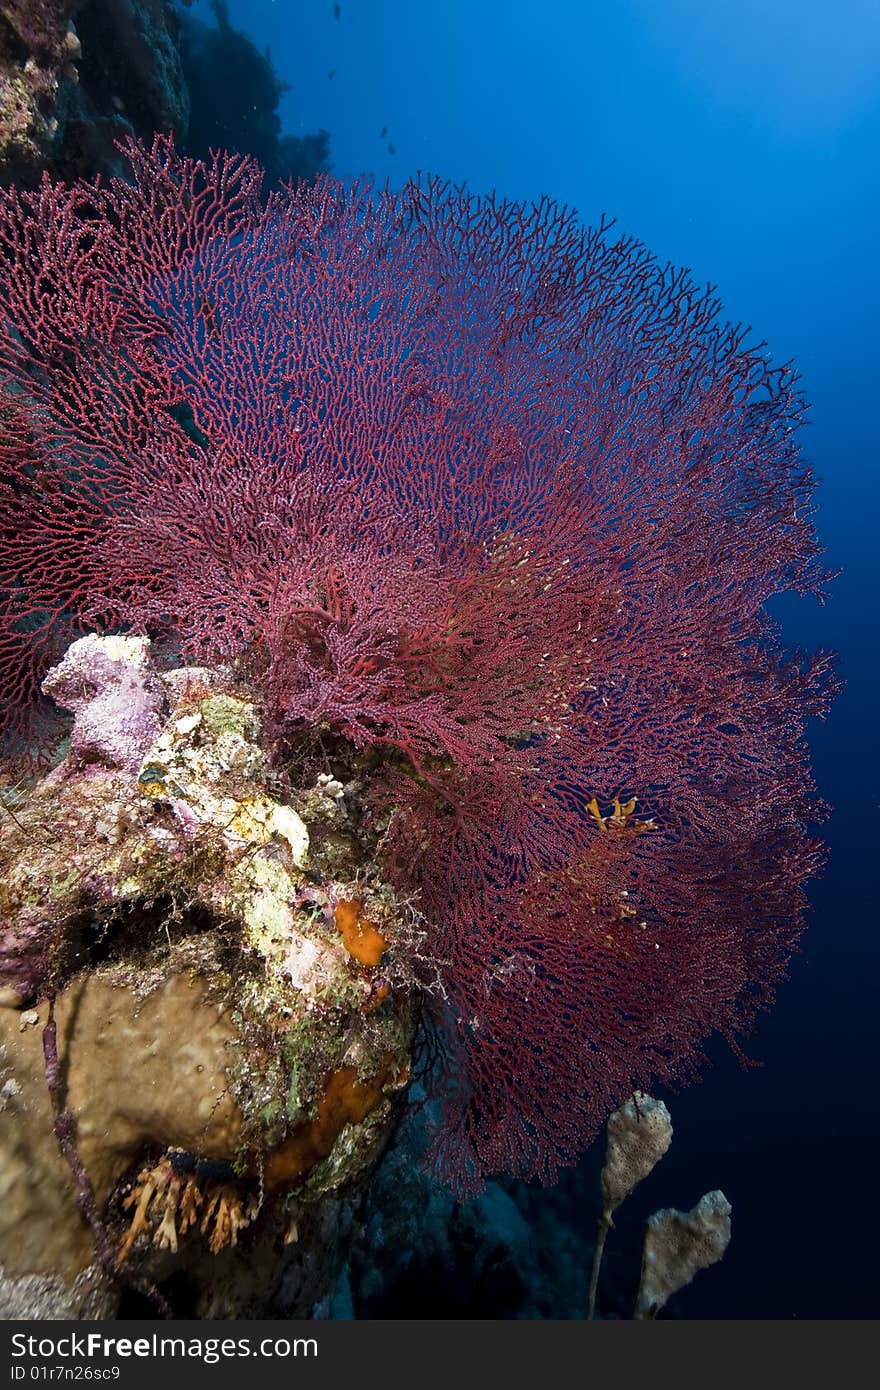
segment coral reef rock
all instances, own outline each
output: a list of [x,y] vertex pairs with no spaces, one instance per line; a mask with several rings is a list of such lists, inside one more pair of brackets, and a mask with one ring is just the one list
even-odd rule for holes
[[12,169],[27,168],[40,162],[58,133],[58,121],[55,110],[61,87],[78,79],[77,63],[81,52],[79,40],[70,20],[73,5],[72,0],[0,0],[0,173]]
[[29,177],[46,165],[64,177],[99,170],[113,174],[122,168],[115,142],[131,133],[148,136],[154,131],[185,132],[189,118],[189,99],[179,59],[176,12],[167,0],[0,0],[0,176]]
[[277,74],[270,59],[230,23],[227,6],[214,0],[212,25],[179,10],[170,0],[0,0],[0,179],[33,180],[44,167],[63,178],[125,172],[117,142],[133,135],[148,141],[158,132],[172,132],[179,143],[200,156],[221,145],[256,154],[272,177],[313,178],[328,165],[329,139],[326,130],[295,136],[283,133],[277,107],[288,86]]
[[191,112],[186,141],[187,152],[198,158],[208,157],[210,150],[220,147],[254,154],[270,178],[313,179],[329,165],[329,134],[325,129],[299,136],[284,133],[278,107],[289,86],[276,72],[268,52],[262,54],[252,41],[231,23],[226,3],[212,0],[213,24],[205,24],[192,12],[180,15],[180,54],[183,73],[190,98]]
[[[0,1316],[113,1317],[126,1284],[158,1286],[176,1312],[202,1317],[305,1315],[337,1278],[353,1209],[389,1136],[407,1079],[418,1008],[419,915],[382,880],[373,855],[377,833],[361,805],[362,782],[316,771],[315,758],[289,761],[283,788],[267,757],[259,711],[252,695],[223,670],[190,669],[158,675],[146,638],[80,638],[44,681],[44,690],[75,715],[66,758],[53,772],[8,802],[0,827],[0,1268]],[[77,1167],[88,1179],[100,1221],[95,1232],[79,1212],[74,1175],[53,1134],[60,1115],[73,1118]],[[57,1086],[49,1085],[43,1049],[52,1006],[57,1039]]]

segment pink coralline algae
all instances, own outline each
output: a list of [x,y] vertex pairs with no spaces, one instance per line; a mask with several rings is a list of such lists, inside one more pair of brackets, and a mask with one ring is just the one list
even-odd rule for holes
[[0,685],[9,757],[47,746],[40,680],[74,636],[89,631],[149,633],[175,663],[230,663],[260,688],[281,768],[316,731],[326,748],[360,748],[386,872],[420,895],[446,991],[433,1031],[442,1114],[432,1158],[463,1191],[497,1169],[551,1180],[628,1093],[693,1073],[713,1029],[732,1040],[768,1002],[803,925],[804,885],[822,858],[806,827],[817,811],[802,730],[832,694],[828,658],[786,653],[764,605],[781,591],[820,592],[824,581],[811,519],[813,483],[796,438],[805,407],[793,376],[721,319],[716,299],[605,226],[587,232],[554,204],[513,205],[426,182],[393,193],[333,182],[263,194],[258,168],[236,155],[191,164],[160,139],[151,151],[130,147],[131,179],[0,194]]

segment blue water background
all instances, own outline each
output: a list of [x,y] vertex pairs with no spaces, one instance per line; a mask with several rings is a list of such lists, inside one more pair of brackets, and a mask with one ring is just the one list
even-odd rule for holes
[[688,1207],[707,1189],[721,1185],[734,1204],[734,1239],[724,1264],[692,1285],[681,1308],[689,1316],[837,1317],[877,1315],[877,1154],[880,1141],[877,1017],[880,835],[878,757],[878,430],[880,279],[878,224],[880,148],[880,7],[875,0],[718,0],[546,0],[341,0],[339,20],[327,0],[230,0],[230,18],[270,54],[291,87],[281,106],[287,132],[329,128],[336,174],[370,172],[397,185],[418,169],[520,200],[548,193],[594,223],[604,211],[664,259],[689,266],[698,281],[716,283],[730,318],[750,323],[779,361],[796,358],[814,410],[802,440],[821,477],[819,528],[833,565],[844,567],[829,605],[787,600],[779,607],[791,642],[837,648],[847,685],[828,722],[810,731],[818,781],[836,810],[825,831],[833,853],[824,879],[813,889],[814,921],[773,1014],[763,1021],[748,1048],[763,1068],[743,1073],[721,1047],[705,1085],[670,1100],[676,1129],[672,1152],[630,1204],[630,1224],[660,1204]]

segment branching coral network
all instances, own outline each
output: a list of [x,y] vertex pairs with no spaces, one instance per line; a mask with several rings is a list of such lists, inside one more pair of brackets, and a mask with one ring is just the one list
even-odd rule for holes
[[786,653],[764,607],[773,594],[823,590],[812,518],[813,483],[795,434],[805,408],[794,376],[722,319],[716,299],[606,225],[586,232],[566,209],[481,199],[431,180],[393,192],[321,178],[314,187],[265,191],[250,160],[218,153],[207,165],[179,158],[166,138],[127,149],[131,178],[0,193],[0,684],[9,759],[46,755],[52,736],[39,682],[73,636],[88,630],[146,632],[177,661],[232,664],[261,691],[281,769],[310,730],[370,757],[369,802],[391,878],[418,898],[444,980],[435,997],[442,1114],[432,1158],[462,1191],[497,1169],[551,1180],[628,1093],[693,1072],[712,1029],[732,1039],[768,1001],[803,925],[804,885],[822,858],[806,827],[817,813],[803,732],[806,716],[823,713],[833,685],[828,658]]

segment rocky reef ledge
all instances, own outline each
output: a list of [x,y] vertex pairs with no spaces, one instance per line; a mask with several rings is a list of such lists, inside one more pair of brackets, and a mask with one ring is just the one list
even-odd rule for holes
[[6,796],[0,844],[0,1317],[115,1317],[127,1287],[161,1296],[173,1312],[192,1317],[305,1316],[333,1284],[354,1207],[390,1134],[409,1075],[418,1010],[424,934],[416,903],[403,900],[382,880],[375,851],[381,830],[364,811],[358,762],[309,755],[289,760],[283,780],[270,768],[257,700],[225,670],[185,668],[159,674],[145,638],[88,636],[77,641],[45,680],[44,691],[75,718],[65,761],[25,792]]

